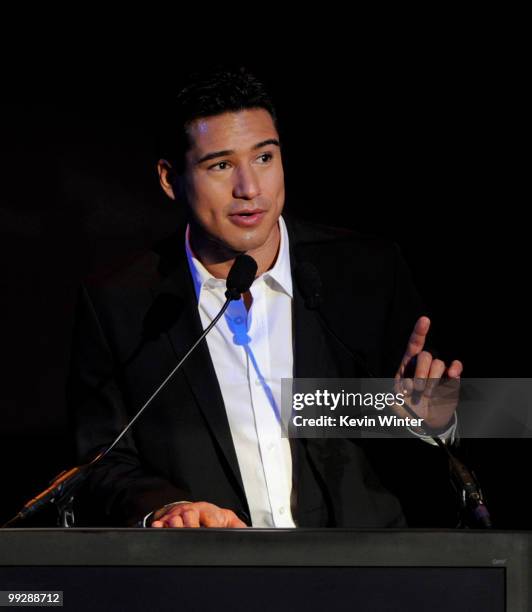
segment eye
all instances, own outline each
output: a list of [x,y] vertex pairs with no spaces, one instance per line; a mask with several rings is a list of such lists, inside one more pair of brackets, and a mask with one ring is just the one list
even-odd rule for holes
[[268,152],[260,155],[257,159],[260,163],[267,163],[273,159],[273,154],[269,152]]
[[208,167],[208,170],[216,170],[214,171],[220,170],[224,170],[228,168],[229,166],[229,162],[225,161],[221,161]]

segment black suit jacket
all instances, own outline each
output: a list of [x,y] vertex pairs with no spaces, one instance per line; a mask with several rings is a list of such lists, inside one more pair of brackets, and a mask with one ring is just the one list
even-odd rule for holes
[[[90,279],[81,290],[73,344],[69,393],[80,459],[87,460],[108,443],[137,411],[202,331],[194,290],[185,255],[183,227],[177,233],[115,272]],[[133,525],[148,512],[176,500],[207,501],[234,511],[250,525],[249,511],[220,389],[207,345],[204,340],[116,449],[97,467],[86,488],[82,506],[98,512],[87,520],[92,524]],[[294,376],[311,378],[367,376],[359,364],[362,359],[370,371],[380,376],[393,376],[403,354],[409,334],[422,309],[405,264],[396,245],[350,232],[315,226],[287,218],[292,274],[299,262],[310,262],[318,268],[323,284],[323,313],[334,333],[324,327],[314,311],[307,308],[295,281],[293,302]],[[407,451],[414,449],[417,461],[437,461],[438,450],[419,440],[376,440],[371,443],[344,439],[291,440],[295,499],[294,518],[299,526],[375,527],[402,526],[406,523],[399,501],[391,490],[398,489],[397,462],[401,458],[406,462],[400,471],[410,483],[415,474]],[[163,303],[179,316],[169,316],[168,331],[143,342],[143,336],[150,335],[150,320],[157,325],[162,315],[154,314],[154,305]]]

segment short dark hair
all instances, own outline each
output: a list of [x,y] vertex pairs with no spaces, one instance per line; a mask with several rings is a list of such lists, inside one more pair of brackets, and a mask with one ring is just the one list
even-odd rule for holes
[[175,170],[181,173],[184,169],[184,157],[190,146],[187,127],[196,119],[249,109],[264,109],[269,112],[277,129],[277,114],[272,100],[264,84],[244,67],[234,69],[215,69],[207,72],[195,73],[189,77],[187,83],[178,93],[175,107],[170,106],[168,110],[168,122],[161,128],[166,131],[160,137],[159,148],[160,155],[171,163]]

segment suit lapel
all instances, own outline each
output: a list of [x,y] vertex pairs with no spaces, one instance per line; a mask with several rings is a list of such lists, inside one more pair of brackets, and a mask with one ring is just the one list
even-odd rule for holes
[[[289,217],[286,221],[290,240],[290,255],[292,274],[294,280],[293,325],[294,378],[334,378],[339,376],[335,357],[316,312],[307,307],[303,296],[295,280],[295,271],[298,263],[309,261],[318,265],[313,256],[312,239],[308,240],[308,249],[306,248],[307,238]],[[289,440],[291,446],[296,504],[295,517],[298,525],[330,526],[335,524],[334,512],[327,489],[328,477],[324,470],[323,457],[330,445],[330,439],[297,439],[293,438]],[[311,514],[319,503],[323,504],[323,515]]]
[[[206,340],[204,339],[196,348],[183,365],[182,370],[213,437],[215,438],[226,462],[230,478],[238,491],[245,507],[247,506],[243,485],[223,399]],[[172,292],[182,300],[183,310],[177,322],[167,334],[177,359],[179,361],[201,334],[203,330],[197,307],[197,301],[183,246],[182,233],[171,238],[171,259],[163,256],[162,263],[167,266],[170,262],[171,271],[161,285],[158,292]]]
[[333,378],[339,375],[338,370],[335,366],[331,348],[319,319],[315,311],[308,308],[295,279],[295,273],[298,263],[308,261],[318,267],[313,255],[312,240],[305,236],[295,222],[289,216],[286,221],[290,242],[290,257],[292,276],[294,280],[293,322],[294,370],[294,378]]

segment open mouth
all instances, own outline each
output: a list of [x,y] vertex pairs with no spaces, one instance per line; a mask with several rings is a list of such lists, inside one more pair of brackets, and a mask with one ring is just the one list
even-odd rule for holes
[[260,223],[260,222],[265,214],[265,211],[261,210],[245,210],[229,215],[230,220],[237,225],[248,227]]
[[233,213],[229,216],[243,216],[247,217],[259,214],[266,212],[265,211],[261,209],[257,209],[253,210],[244,210]]

